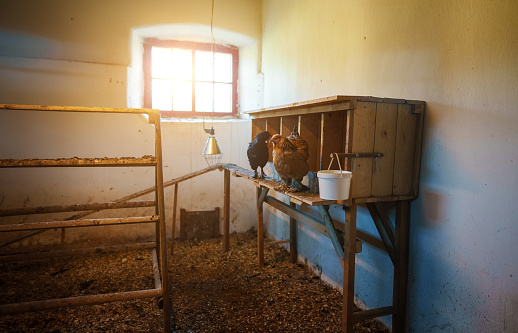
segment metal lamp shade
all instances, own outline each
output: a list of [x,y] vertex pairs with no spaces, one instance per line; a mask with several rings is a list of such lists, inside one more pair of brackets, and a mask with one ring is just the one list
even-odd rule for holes
[[222,153],[219,147],[216,139],[214,135],[210,135],[208,138],[202,154],[210,167],[211,167],[220,162],[222,158]]

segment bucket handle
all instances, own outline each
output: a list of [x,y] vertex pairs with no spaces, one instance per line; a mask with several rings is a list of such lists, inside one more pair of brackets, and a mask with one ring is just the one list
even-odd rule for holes
[[334,156],[333,155],[335,155],[340,169],[340,178],[344,177],[343,176],[343,173],[339,159],[338,154],[339,153],[335,153],[333,154],[332,154],[332,158],[328,167],[328,170],[330,170],[330,168],[334,159]]

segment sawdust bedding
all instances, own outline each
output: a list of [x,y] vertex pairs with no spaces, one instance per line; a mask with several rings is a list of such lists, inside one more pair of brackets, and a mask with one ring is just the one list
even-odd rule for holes
[[[222,238],[194,241],[176,241],[174,255],[169,257],[173,332],[341,332],[342,294],[324,283],[302,265],[289,263],[289,254],[285,249],[276,245],[265,248],[265,267],[258,268],[256,258],[256,234],[251,232],[230,235],[230,252],[222,253]],[[48,259],[0,265],[0,303],[4,304],[17,302],[154,288],[154,282],[150,249]],[[91,306],[86,306],[12,315],[0,315],[0,332],[162,332],[163,325],[162,314],[155,299],[144,299]],[[374,320],[355,323],[355,332],[389,332],[382,324]]]

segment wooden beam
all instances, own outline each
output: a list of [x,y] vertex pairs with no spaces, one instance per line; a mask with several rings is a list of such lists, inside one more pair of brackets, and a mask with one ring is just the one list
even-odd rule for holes
[[[317,232],[329,238],[329,234],[324,224],[324,222],[310,215],[293,208],[286,204],[268,195],[265,200],[266,203],[284,213],[289,216],[295,218],[299,222],[307,226]],[[342,231],[344,227],[343,224],[335,220],[332,220],[333,224],[334,224],[336,229]],[[355,249],[356,253],[360,253],[362,250],[362,245],[359,239],[356,242]]]
[[405,332],[406,322],[407,295],[408,281],[408,268],[409,246],[410,211],[410,201],[400,201],[396,203],[396,210],[395,237],[396,261],[394,269],[393,302],[396,312],[393,317],[393,332],[397,333],[401,332]]
[[390,231],[386,230],[378,211],[375,205],[368,203],[367,205],[368,209],[376,227],[387,252],[392,260],[393,264],[395,264],[396,260],[394,246],[394,244],[389,235]]
[[[334,226],[328,211],[329,207],[327,206],[319,206],[318,208],[321,215],[324,221],[325,226],[327,230],[335,251],[342,266],[343,266],[344,256],[344,250],[343,246],[344,242],[339,240]],[[355,242],[353,244],[355,247]]]
[[229,249],[229,226],[230,216],[229,218],[230,212],[230,173],[228,170],[224,170],[224,201],[223,224],[223,251],[228,253]]
[[290,240],[278,240],[276,241],[271,241],[267,243],[265,243],[265,246],[279,245],[282,244],[290,243]]
[[174,187],[173,208],[173,212],[171,232],[171,243],[170,250],[172,256],[174,253],[175,237],[176,229],[177,213],[178,193],[178,184],[175,184]]
[[[293,264],[297,262],[298,253],[297,244],[297,220],[294,218],[290,216],[290,240],[289,238],[290,246],[290,260]],[[296,209],[296,204],[292,202],[290,202],[290,206],[294,209]]]
[[386,248],[381,240],[369,234],[357,229],[357,236],[361,241],[366,243],[384,252],[387,252]]
[[14,208],[0,209],[0,216],[16,216],[21,215],[42,214],[66,212],[78,211],[93,210],[97,211],[107,209],[136,208],[147,207],[151,207],[155,206],[155,201],[129,201],[127,202],[109,202],[99,203],[77,204],[69,205],[47,206],[34,207]]
[[36,167],[130,167],[151,166],[155,166],[157,162],[154,156],[144,156],[140,158],[133,157],[117,158],[119,157],[110,158],[105,157],[101,158],[78,158],[76,157],[72,158],[50,159],[0,159],[0,168]]
[[264,267],[264,232],[263,209],[263,202],[265,200],[260,198],[265,196],[262,194],[269,190],[266,188],[262,188],[258,187],[256,190],[257,204],[257,244],[258,260],[258,264],[260,267]]
[[149,114],[158,114],[159,110],[157,109],[143,109],[121,108],[90,107],[72,106],[57,106],[35,105],[29,105],[7,104],[0,104],[0,109],[16,110],[35,111],[46,111],[69,112],[91,112],[114,113],[126,113]]
[[29,230],[48,229],[67,227],[80,227],[104,225],[130,224],[133,223],[145,223],[156,222],[161,218],[158,216],[145,216],[141,217],[115,218],[92,219],[72,220],[67,220],[44,222],[27,223],[3,225],[0,225],[0,232],[17,231]]
[[343,302],[342,325],[342,333],[354,332],[353,331],[354,294],[355,264],[355,251],[351,250],[351,246],[356,240],[356,228],[357,208],[357,204],[354,204],[348,208],[346,214],[345,223],[344,254],[344,262],[343,269],[344,267],[343,280]]
[[353,320],[356,322],[375,318],[389,315],[394,314],[395,311],[393,306],[387,306],[389,307],[385,307],[373,309],[358,311],[354,312],[353,316]]

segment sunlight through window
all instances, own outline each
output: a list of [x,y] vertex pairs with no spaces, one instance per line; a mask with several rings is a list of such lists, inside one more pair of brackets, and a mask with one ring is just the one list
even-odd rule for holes
[[185,115],[205,114],[209,112],[221,115],[238,113],[236,104],[237,98],[237,48],[218,46],[213,53],[212,44],[170,41],[155,41],[144,45],[149,58],[145,63],[145,71],[150,72],[151,80],[145,84],[150,84],[150,89],[145,89],[145,102],[152,104],[145,106],[165,111],[161,114],[180,116]]

